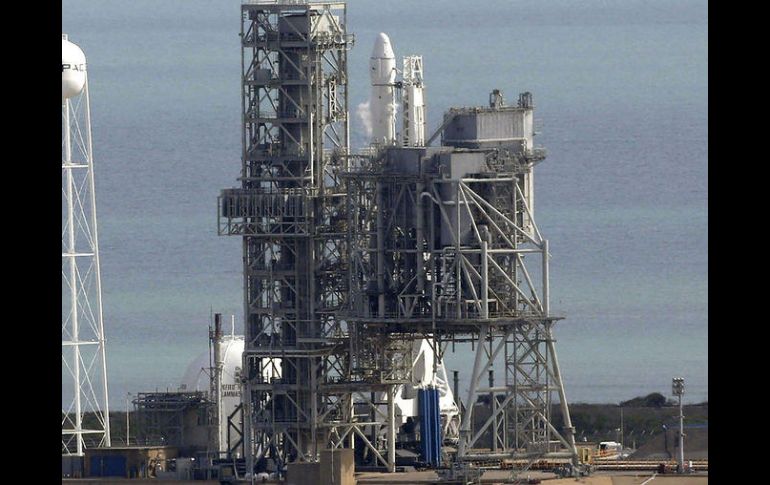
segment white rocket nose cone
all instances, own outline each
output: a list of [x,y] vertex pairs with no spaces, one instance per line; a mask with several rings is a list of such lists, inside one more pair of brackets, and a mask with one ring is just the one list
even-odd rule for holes
[[381,32],[377,37],[374,46],[371,57],[374,58],[395,58],[394,52],[392,48],[390,40],[387,34]]

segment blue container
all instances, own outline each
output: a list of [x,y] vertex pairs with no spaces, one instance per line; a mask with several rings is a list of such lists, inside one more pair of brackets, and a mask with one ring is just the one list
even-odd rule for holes
[[126,477],[126,457],[121,455],[98,455],[94,456],[91,456],[90,465],[90,476],[95,477]]
[[433,388],[427,388],[418,390],[418,407],[420,422],[420,448],[422,461],[433,466],[439,466],[441,459],[442,432],[441,427],[439,401],[439,394],[437,389]]

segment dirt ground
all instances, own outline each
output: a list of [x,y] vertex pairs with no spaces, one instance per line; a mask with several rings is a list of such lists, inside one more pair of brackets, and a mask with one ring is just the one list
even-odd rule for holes
[[[413,471],[409,472],[392,474],[380,473],[356,473],[357,485],[375,485],[393,484],[408,485],[440,483],[437,474],[433,471]],[[499,470],[488,470],[483,475],[481,479],[482,484],[504,483],[511,475],[511,471]],[[532,471],[526,474],[532,478],[539,478],[548,484],[553,483],[550,479],[556,476],[553,473]],[[609,483],[606,485],[613,485]]]
[[[575,485],[579,484],[590,485],[639,485],[650,479],[654,473],[639,473],[635,475],[618,475],[612,476],[604,475],[596,475],[589,477],[578,479],[566,479],[544,480],[543,485]],[[708,485],[708,476],[671,476],[657,475],[647,483],[650,485]]]
[[[555,479],[554,474],[534,471],[527,474],[532,478],[540,478],[543,485],[640,485],[653,476],[652,472],[646,473],[640,472],[635,474],[629,473],[613,475],[598,474],[580,479]],[[394,475],[379,473],[356,473],[357,485],[378,485],[391,484],[408,485],[440,483],[435,472],[429,471],[415,472],[399,473]],[[708,485],[708,475],[686,476],[656,475],[654,479],[648,482],[649,485]],[[503,483],[510,478],[510,472],[495,470],[489,470],[482,476],[481,484]]]

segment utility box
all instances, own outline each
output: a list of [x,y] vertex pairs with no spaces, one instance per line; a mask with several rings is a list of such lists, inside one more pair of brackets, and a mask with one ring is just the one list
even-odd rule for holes
[[70,455],[62,455],[62,478],[82,478],[83,476],[84,464],[82,456]]
[[296,462],[287,464],[286,485],[319,485],[324,482],[320,481],[320,462]]
[[329,485],[356,485],[355,474],[354,454],[352,449],[327,449],[320,452],[320,484]]
[[576,447],[577,449],[580,463],[589,464],[593,463],[593,455],[595,451],[595,446],[583,446],[579,445]]
[[507,148],[519,153],[529,153],[533,150],[534,135],[533,110],[531,106],[522,105],[513,107],[506,106],[483,108],[452,108],[445,115],[445,127],[442,133],[442,145],[460,148]]

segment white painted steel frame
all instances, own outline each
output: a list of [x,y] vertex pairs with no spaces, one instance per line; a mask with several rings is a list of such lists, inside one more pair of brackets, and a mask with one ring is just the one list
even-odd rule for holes
[[[62,397],[62,454],[82,456],[87,445],[102,446],[111,446],[105,345],[93,163],[88,79],[86,74],[84,89],[77,97],[62,100],[63,136],[62,178],[63,213],[62,228],[62,337],[63,391],[72,390],[71,402],[66,403],[64,393]],[[92,416],[94,427],[84,428],[85,414]],[[88,445],[85,437],[91,435]]]

